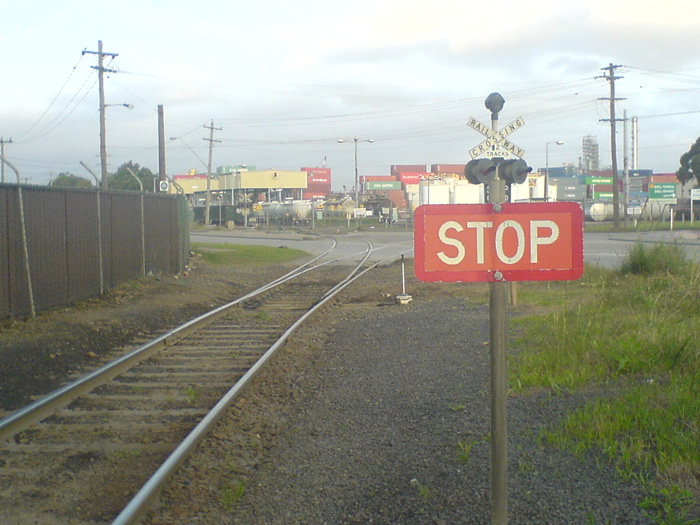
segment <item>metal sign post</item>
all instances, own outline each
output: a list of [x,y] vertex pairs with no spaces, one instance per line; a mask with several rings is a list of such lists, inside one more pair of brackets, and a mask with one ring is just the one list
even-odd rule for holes
[[[490,283],[490,355],[491,377],[490,383],[491,391],[491,523],[495,525],[505,525],[508,520],[507,477],[507,414],[506,395],[507,391],[506,378],[506,323],[507,291],[506,282],[501,279]],[[505,183],[500,177],[500,166],[497,166],[497,175],[488,185],[487,203],[492,203],[496,212],[505,199]],[[492,94],[486,101],[486,106],[491,112],[491,125],[494,136],[498,131],[498,116],[504,102],[503,98],[497,94]],[[495,273],[496,280],[500,272]]]

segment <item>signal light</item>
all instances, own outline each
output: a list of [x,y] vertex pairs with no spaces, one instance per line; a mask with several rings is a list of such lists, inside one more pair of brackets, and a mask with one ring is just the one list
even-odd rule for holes
[[524,160],[520,159],[513,160],[507,160],[501,165],[500,174],[502,178],[509,182],[520,184],[526,181],[528,174],[532,171],[532,167],[528,166]]
[[476,177],[473,172],[474,167],[479,160],[471,160],[466,164],[464,173],[467,180],[472,184],[479,184],[481,183]]
[[475,184],[479,184],[481,183],[486,184],[495,179],[497,174],[496,171],[497,165],[493,160],[487,159],[476,159],[469,162],[465,167],[465,177],[471,182]]

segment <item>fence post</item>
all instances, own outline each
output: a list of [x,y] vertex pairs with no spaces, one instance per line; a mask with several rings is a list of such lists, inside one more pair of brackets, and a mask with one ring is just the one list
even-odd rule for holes
[[17,178],[18,197],[22,244],[25,267],[30,303],[30,309],[31,317],[36,317],[36,312],[35,307],[28,252],[23,202],[21,182],[21,175],[15,166],[4,157],[0,155],[0,162],[7,164],[15,173]]

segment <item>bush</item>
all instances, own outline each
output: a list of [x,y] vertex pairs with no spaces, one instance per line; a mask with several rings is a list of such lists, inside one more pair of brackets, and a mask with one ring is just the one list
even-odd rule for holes
[[683,248],[677,244],[657,244],[650,248],[645,247],[640,241],[633,246],[626,258],[621,265],[620,272],[625,275],[631,274],[647,276],[662,273],[667,273],[675,275],[685,274],[689,269],[691,265]]

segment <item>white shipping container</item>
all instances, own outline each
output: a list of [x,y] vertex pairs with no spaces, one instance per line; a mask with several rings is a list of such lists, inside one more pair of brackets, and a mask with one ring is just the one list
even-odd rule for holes
[[419,184],[420,192],[420,204],[450,204],[450,186],[445,180],[421,180]]
[[419,184],[406,184],[405,187],[405,191],[407,195],[411,195],[413,194],[418,195],[419,193]]
[[450,195],[450,204],[477,204],[484,203],[484,184],[472,184],[467,181],[459,180],[455,182]]
[[510,202],[526,202],[530,201],[530,190],[529,181],[526,180],[523,184],[511,184],[511,197]]

